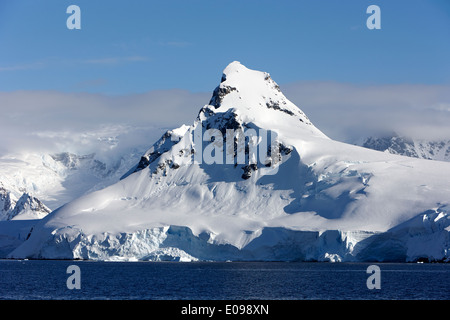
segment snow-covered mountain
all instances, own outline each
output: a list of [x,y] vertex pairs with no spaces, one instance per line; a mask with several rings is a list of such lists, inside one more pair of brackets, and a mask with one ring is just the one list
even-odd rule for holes
[[436,141],[423,139],[413,139],[393,133],[391,134],[378,137],[368,137],[362,144],[363,147],[385,152],[412,157],[433,160],[446,161],[450,161],[450,140],[440,140]]
[[35,219],[40,219],[47,215],[51,210],[37,198],[20,189],[20,191],[6,189],[2,181],[0,181],[0,221],[16,219],[24,220]]
[[200,111],[194,123],[166,132],[118,182],[106,188],[83,196],[52,212],[35,225],[27,240],[10,254],[10,258],[83,259],[106,260],[294,260],[343,261],[410,261],[424,259],[445,261],[449,259],[450,205],[450,163],[428,161],[384,153],[331,140],[315,127],[303,112],[286,98],[268,73],[251,70],[234,61],[224,70],[220,85],[214,91],[211,100]]
[[15,192],[6,189],[0,181],[0,258],[4,258],[9,253],[24,241],[35,223],[52,211],[38,199],[25,192],[21,194],[19,198],[15,197]]
[[40,219],[46,216],[51,210],[46,206],[38,199],[24,192],[19,199],[16,199],[12,192],[0,186],[0,221],[18,219],[23,220],[36,219]]
[[[3,155],[0,159],[0,258],[4,258],[10,252],[24,241],[35,224],[53,210],[87,193],[98,190],[117,182],[123,174],[127,172],[132,165],[138,161],[142,150],[135,146],[126,149],[126,152],[115,154],[115,157],[107,162],[100,160],[96,154],[78,155],[68,152],[38,154],[33,152],[18,154]],[[111,139],[107,139],[107,143],[111,144]]]
[[[98,159],[95,154],[83,155],[78,155],[68,152],[44,154],[33,153],[5,155],[0,158],[0,185],[4,190],[5,198],[7,192],[14,203],[23,195],[26,194],[41,202],[51,210],[55,209],[87,193],[101,189],[118,181],[140,157],[138,150],[133,150],[109,163],[108,164]],[[0,216],[6,216],[6,209],[0,210]]]

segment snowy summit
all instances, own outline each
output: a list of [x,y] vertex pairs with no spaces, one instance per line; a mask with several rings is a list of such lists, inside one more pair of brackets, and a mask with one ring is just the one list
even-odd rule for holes
[[268,73],[248,69],[237,61],[226,67],[209,103],[202,108],[193,123],[167,132],[143,154],[140,161],[118,182],[106,188],[83,196],[55,210],[35,225],[27,240],[10,254],[11,258],[119,260],[191,260],[352,261],[414,261],[419,259],[449,261],[450,201],[450,163],[403,157],[338,142],[329,138],[316,128],[302,111],[286,98]]

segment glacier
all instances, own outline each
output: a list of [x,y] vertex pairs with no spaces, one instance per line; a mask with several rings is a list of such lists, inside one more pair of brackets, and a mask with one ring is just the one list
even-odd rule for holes
[[[127,261],[331,261],[449,261],[450,203],[450,163],[412,158],[376,151],[332,140],[320,131],[301,110],[286,98],[268,73],[252,70],[235,61],[226,67],[209,103],[201,108],[194,124],[167,131],[118,182],[100,190],[86,194],[56,209],[35,224],[27,236],[7,257],[15,259],[77,259]],[[251,163],[251,143],[261,146],[261,139],[246,139],[242,133],[249,130],[274,132],[276,139],[262,148],[266,161]],[[204,134],[200,144],[196,133],[212,130],[219,136],[226,137],[231,128],[235,134],[229,144]],[[207,155],[217,160],[218,150],[222,150],[224,159],[233,159],[233,163],[207,163],[198,155]],[[243,154],[247,163],[238,162],[239,154]],[[243,148],[237,141],[247,141]]]

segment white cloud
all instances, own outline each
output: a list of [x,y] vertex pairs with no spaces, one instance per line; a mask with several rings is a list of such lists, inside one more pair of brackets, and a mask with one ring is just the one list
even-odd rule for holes
[[104,147],[107,138],[120,136],[120,145],[115,148],[125,147],[125,142],[131,146],[145,144],[149,146],[167,129],[178,127],[184,123],[192,123],[201,107],[209,100],[210,94],[199,94],[181,90],[163,90],[139,94],[120,96],[111,96],[99,94],[83,93],[66,93],[54,91],[30,91],[0,92],[0,154],[12,152],[21,152],[29,150],[52,152],[68,151],[78,153],[90,153]]
[[0,66],[0,72],[11,71],[19,71],[35,69],[43,68],[45,65],[45,63],[43,62],[34,62],[34,63],[15,65],[4,66]]
[[391,85],[359,85],[330,82],[298,82],[280,87],[287,97],[306,113],[313,123],[326,134],[337,140],[352,142],[371,134],[381,131],[395,131],[417,137],[436,139],[450,139],[450,85],[423,85],[413,84]]
[[[54,91],[30,91],[0,92],[0,154],[27,151],[55,152],[68,151],[81,154],[96,152],[107,155],[137,146],[151,146],[165,130],[193,123],[201,107],[208,103],[212,93],[194,93],[183,90],[174,89],[118,96],[87,93],[66,93]],[[407,133],[426,138],[450,138],[450,86],[424,85],[381,85],[365,86],[328,82],[302,82],[281,86],[282,90],[288,98],[302,109],[319,129],[332,138],[343,141],[351,142],[383,129]],[[113,148],[111,143],[119,141]]]

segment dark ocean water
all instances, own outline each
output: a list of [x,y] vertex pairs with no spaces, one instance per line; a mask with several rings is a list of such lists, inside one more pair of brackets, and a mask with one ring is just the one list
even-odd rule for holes
[[[0,299],[29,300],[78,300],[102,300],[106,299],[123,300],[183,300],[277,300],[281,299],[298,300],[306,299],[323,300],[448,300],[450,296],[450,264],[406,264],[384,263],[377,264],[380,268],[380,289],[369,289],[366,283],[371,274],[366,273],[369,263],[294,263],[272,262],[233,262],[227,263],[203,262],[183,263],[175,262],[100,262],[78,261],[22,261],[0,260]],[[80,267],[79,279],[80,289],[68,289],[66,280],[74,274],[66,272],[70,264]]]

